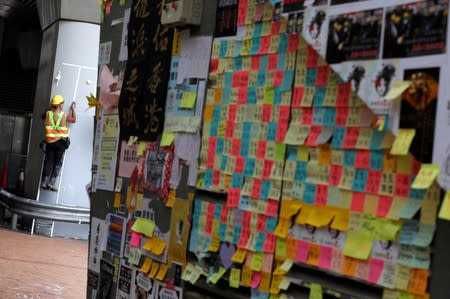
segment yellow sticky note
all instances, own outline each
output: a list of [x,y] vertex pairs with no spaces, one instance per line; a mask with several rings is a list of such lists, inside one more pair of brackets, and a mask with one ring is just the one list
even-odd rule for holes
[[140,271],[144,273],[148,273],[152,264],[152,259],[150,257],[146,257],[144,262],[140,270]]
[[149,271],[148,277],[153,278],[151,279],[155,278],[156,274],[158,273],[159,267],[159,263],[155,262],[153,262],[151,268],[150,273]]
[[345,256],[356,258],[356,259],[367,260],[370,255],[372,250],[373,240],[371,236],[367,233],[355,232],[348,232],[346,241],[344,247],[343,251]]
[[441,206],[439,214],[439,218],[442,219],[446,220],[450,220],[450,191],[447,191]]
[[441,167],[437,164],[422,164],[419,172],[415,178],[413,183],[411,187],[414,189],[425,189],[429,188],[437,177],[439,173]]
[[286,259],[280,267],[281,270],[285,272],[289,272],[289,271],[291,268],[293,264],[293,260],[289,259]]
[[404,91],[410,87],[411,83],[411,81],[406,81],[394,80],[392,83],[392,85],[388,93],[385,98],[387,100],[394,100],[400,97]]
[[132,231],[137,232],[143,234],[148,237],[152,237],[154,232],[155,227],[155,223],[151,220],[143,218],[138,217],[133,225],[131,229]]
[[220,239],[218,237],[214,236],[213,237],[209,246],[208,251],[211,252],[218,252],[220,245]]
[[256,271],[261,271],[263,265],[264,259],[264,254],[262,253],[255,253],[257,252],[253,253],[251,264],[250,266],[251,270]]
[[181,32],[177,30],[174,32],[173,41],[172,52],[172,56],[179,56],[181,51]]
[[235,288],[239,288],[240,280],[240,269],[236,268],[232,268],[230,273],[229,280],[229,286]]
[[252,271],[249,267],[243,266],[241,275],[241,279],[240,283],[242,286],[249,287],[251,283],[252,277]]
[[180,103],[180,108],[188,109],[192,109],[194,107],[197,96],[197,93],[195,92],[184,92]]
[[347,210],[339,210],[335,213],[335,217],[332,223],[331,224],[331,228],[337,230],[342,231],[346,231],[348,230],[349,222],[349,211]]
[[290,219],[281,218],[280,217],[279,222],[274,232],[274,233],[277,237],[285,239],[288,235],[290,224]]
[[164,147],[165,146],[171,146],[174,141],[175,137],[175,133],[173,132],[164,131],[161,140],[160,145]]
[[233,262],[242,264],[246,258],[247,252],[245,249],[239,248],[234,254],[232,257],[232,260]]
[[166,206],[172,208],[174,204],[176,195],[176,191],[174,190],[170,190],[168,196],[168,198],[166,202]]
[[151,238],[147,238],[147,240],[143,247],[144,250],[151,252],[153,248],[155,243],[154,244],[153,238],[149,237]]
[[283,277],[279,285],[279,288],[282,290],[287,290],[289,287],[291,280],[290,278],[285,276],[286,277]]
[[208,277],[208,280],[214,284],[216,284],[221,277],[225,274],[226,270],[225,268],[221,267],[220,267],[219,271],[215,273],[214,273]]
[[143,156],[143,154],[147,145],[147,142],[142,141],[138,143],[140,144],[139,145],[137,151],[137,156],[139,157]]
[[121,194],[120,192],[116,192],[114,198],[114,202],[113,207],[115,208],[119,208],[121,203]]
[[152,253],[159,256],[160,255],[163,253],[166,247],[166,241],[162,239],[156,238],[158,239],[154,239],[154,244],[152,249]]
[[169,268],[169,265],[165,264],[160,264],[158,273],[157,274],[155,278],[160,281],[163,281],[165,278]]
[[393,290],[385,289],[383,291],[383,295],[382,299],[397,299],[397,292]]
[[322,299],[323,297],[323,295],[322,286],[318,284],[312,283],[310,287],[310,290],[309,299]]
[[138,138],[139,137],[134,136],[130,136],[127,144],[128,146],[132,146],[133,144],[137,142]]
[[302,204],[300,201],[288,200],[282,200],[281,204],[281,208],[280,217],[283,218],[288,219],[298,213],[299,209],[301,208]]
[[408,155],[410,147],[416,133],[416,129],[399,129],[390,152],[393,155]]

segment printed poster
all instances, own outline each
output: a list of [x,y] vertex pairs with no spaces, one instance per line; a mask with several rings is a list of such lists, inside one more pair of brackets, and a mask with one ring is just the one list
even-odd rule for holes
[[444,53],[446,49],[447,28],[448,16],[448,0],[438,0],[434,1],[423,1],[386,8],[385,34],[383,58],[391,58],[418,56]]
[[383,9],[377,9],[338,15],[330,18],[326,60],[329,64],[338,63],[344,61],[354,60],[375,59],[379,57],[382,24],[383,20]]
[[186,263],[186,254],[187,250],[190,227],[191,201],[176,198],[172,209],[170,243],[170,250],[169,257],[170,261],[174,260],[185,265]]
[[351,3],[363,1],[365,0],[331,0],[331,5],[337,5],[342,4]]
[[216,18],[215,37],[235,36],[237,32],[238,5],[238,0],[219,0],[217,9]]
[[304,14],[303,35],[305,39],[320,55],[324,57],[326,52],[326,47],[328,32],[328,25],[329,19],[328,10],[329,6],[318,6],[316,7],[310,7],[306,9]]
[[102,299],[109,298],[112,294],[113,290],[114,266],[108,262],[102,259],[100,262],[100,278],[96,295],[95,299]]
[[109,191],[113,191],[114,187],[116,168],[117,157],[118,147],[119,125],[119,119],[118,115],[104,115],[101,120],[103,124],[102,125],[102,136],[100,148],[98,172],[97,174],[96,189],[106,190]]
[[301,10],[307,7],[312,6],[328,5],[328,0],[283,0],[283,12],[285,13],[289,13],[295,11]]
[[126,178],[131,178],[132,174],[136,169],[138,172],[142,162],[142,156],[138,157],[138,151],[139,143],[136,143],[130,146],[129,147],[127,141],[122,141],[121,144],[120,150],[119,165],[118,176]]
[[410,152],[420,161],[424,163],[432,163],[432,158],[434,137],[436,113],[438,99],[440,68],[422,68],[420,69],[407,69],[404,73],[404,80],[412,81],[412,86],[403,93],[401,104],[400,123],[400,128],[416,128],[416,134],[410,148]]
[[124,13],[124,19],[122,31],[121,42],[120,50],[119,55],[119,61],[126,61],[128,58],[128,26],[130,18],[130,15],[131,9],[126,9]]
[[135,297],[135,288],[136,272],[131,266],[126,264],[126,263],[123,259],[120,268],[119,277],[117,287],[117,293],[118,299],[134,299]]
[[92,216],[90,226],[91,224],[90,232],[89,253],[88,268],[96,273],[100,273],[100,263],[102,252],[105,248],[105,233],[106,225],[105,221]]

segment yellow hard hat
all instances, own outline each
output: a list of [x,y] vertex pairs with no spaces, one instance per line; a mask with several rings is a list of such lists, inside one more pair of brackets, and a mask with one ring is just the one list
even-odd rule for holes
[[56,95],[51,98],[51,105],[55,106],[60,104],[64,102],[64,98],[60,95]]

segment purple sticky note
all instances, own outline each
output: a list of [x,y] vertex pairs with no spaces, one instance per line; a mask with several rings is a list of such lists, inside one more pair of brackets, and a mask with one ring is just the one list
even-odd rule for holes
[[225,269],[229,269],[232,265],[233,264],[232,260],[232,256],[233,256],[235,252],[235,248],[234,245],[225,243],[222,243],[220,249],[220,254],[221,262],[223,266]]

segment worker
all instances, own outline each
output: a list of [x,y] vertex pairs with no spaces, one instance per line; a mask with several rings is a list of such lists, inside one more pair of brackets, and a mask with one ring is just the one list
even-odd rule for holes
[[67,122],[76,123],[76,106],[75,102],[72,103],[70,109],[70,114],[66,114],[63,110],[64,102],[64,98],[60,95],[56,95],[51,98],[51,107],[44,112],[42,116],[45,126],[45,158],[41,184],[41,188],[53,191],[59,191],[55,184],[61,168],[64,153],[70,143],[69,134],[67,126]]

